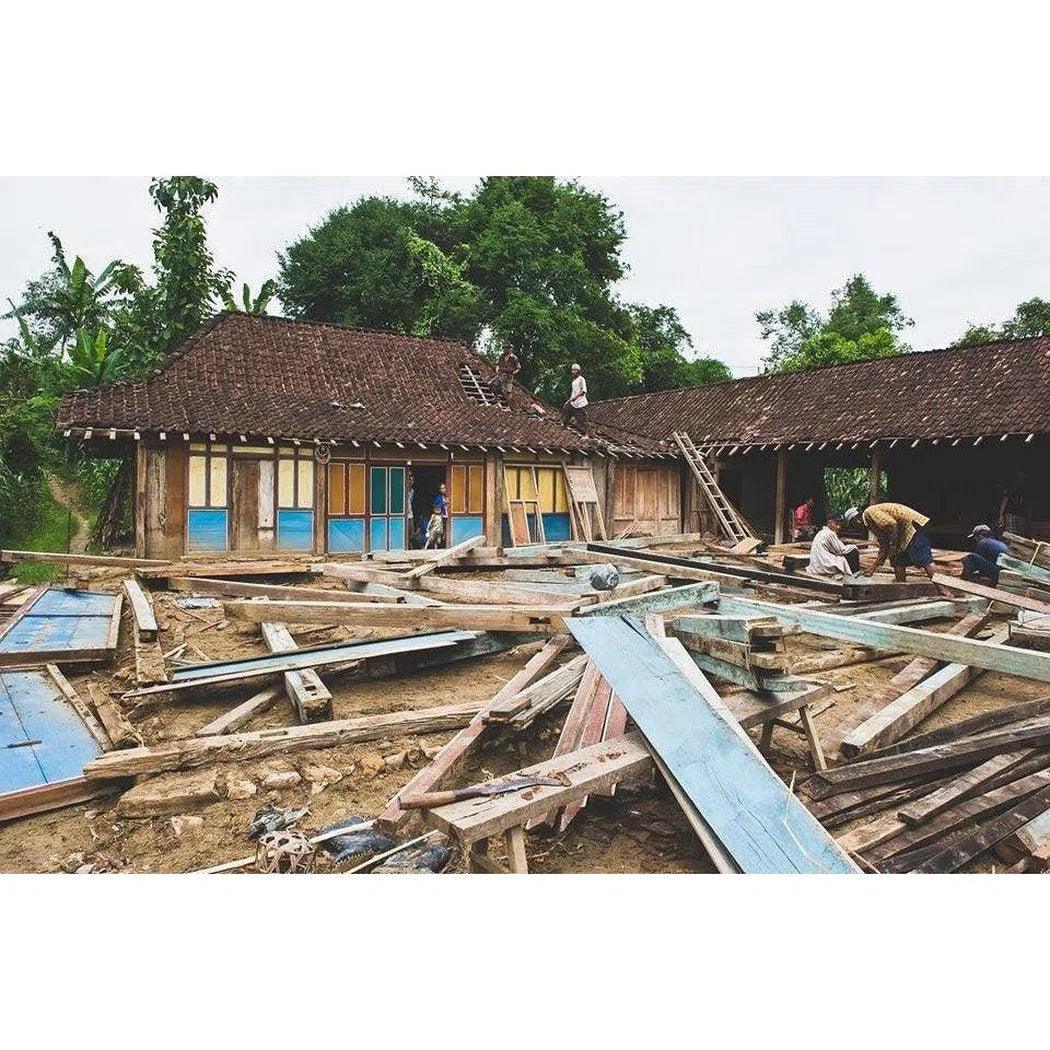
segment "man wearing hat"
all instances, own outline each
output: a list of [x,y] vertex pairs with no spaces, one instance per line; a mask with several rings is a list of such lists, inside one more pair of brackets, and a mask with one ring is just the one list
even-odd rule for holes
[[988,578],[994,586],[997,585],[1000,570],[997,561],[999,555],[1008,552],[1007,544],[993,537],[991,528],[986,524],[977,524],[967,538],[975,540],[974,551],[962,559],[962,579]]
[[897,503],[878,503],[861,508],[853,507],[846,511],[844,519],[847,526],[858,518],[864,526],[873,533],[879,544],[878,557],[872,569],[874,573],[888,558],[898,582],[904,582],[908,565],[921,568],[931,580],[934,574],[932,546],[922,529],[929,521],[929,517],[905,505]]
[[586,379],[582,376],[581,366],[575,362],[571,367],[572,379],[570,398],[563,404],[563,424],[567,426],[572,425],[582,433],[586,433],[587,422],[586,417],[586,408],[588,404]]

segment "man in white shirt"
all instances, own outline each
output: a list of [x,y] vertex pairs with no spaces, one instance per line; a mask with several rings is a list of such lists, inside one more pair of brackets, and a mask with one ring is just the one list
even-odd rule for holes
[[575,363],[571,366],[572,380],[570,397],[562,406],[563,424],[567,426],[573,426],[582,433],[586,433],[587,420],[585,411],[588,404],[587,393],[587,385],[579,364]]
[[843,544],[838,534],[843,526],[843,520],[836,515],[829,515],[826,523],[817,533],[812,542],[809,565],[806,570],[811,575],[825,577],[840,577],[853,575],[859,572],[860,566],[858,548],[854,545]]

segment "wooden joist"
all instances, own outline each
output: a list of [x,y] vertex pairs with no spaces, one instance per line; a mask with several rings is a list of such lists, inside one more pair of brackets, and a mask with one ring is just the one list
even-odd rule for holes
[[146,641],[153,641],[157,639],[158,627],[155,613],[151,599],[136,579],[130,577],[123,582],[124,591],[128,599],[138,637]]
[[440,552],[438,557],[423,562],[403,575],[409,581],[419,578],[440,566],[463,557],[472,550],[486,545],[484,535],[470,538]]
[[29,562],[38,562],[65,565],[81,565],[122,568],[155,568],[170,567],[172,562],[158,559],[143,559],[128,557],[94,555],[83,553],[69,553],[8,550],[0,550],[0,562],[8,563]]
[[243,559],[241,560],[222,560],[199,562],[179,562],[162,563],[162,567],[141,567],[136,570],[140,577],[152,579],[163,579],[169,577],[204,577],[209,578],[255,576],[294,575],[309,575],[311,571],[309,563],[305,561],[267,561]]
[[195,735],[199,737],[215,736],[233,732],[250,722],[255,716],[268,710],[285,695],[284,683],[267,686],[243,702],[197,730]]
[[436,790],[477,741],[485,729],[485,714],[508,698],[517,696],[524,688],[544,673],[560,655],[569,641],[568,635],[560,635],[553,638],[537,653],[473,716],[468,724],[442,747],[427,766],[418,771],[387,805],[377,819],[381,827],[388,831],[397,830],[411,815],[399,806],[398,799],[402,793],[416,794]]
[[647,613],[662,612],[683,607],[698,606],[716,600],[720,591],[716,583],[704,582],[628,597],[616,598],[579,610],[576,615],[583,616],[607,616],[628,613],[635,615],[643,615]]
[[[302,724],[329,720],[332,715],[332,695],[315,670],[311,668],[283,672],[284,686]],[[261,625],[263,639],[270,653],[277,654],[297,651],[299,647],[284,624],[264,621]]]
[[1050,614],[1050,603],[1023,594],[1019,594],[967,580],[936,573],[933,578],[934,582],[948,589],[970,594],[1006,605],[1042,614]]
[[272,620],[288,623],[317,623],[413,629],[439,629],[451,627],[492,631],[553,632],[564,630],[565,616],[572,607],[563,605],[505,606],[469,605],[428,607],[401,605],[346,604],[339,602],[308,602],[229,600],[223,602],[227,617],[259,623]]
[[92,780],[148,774],[190,768],[218,762],[242,762],[272,755],[304,750],[325,748],[402,735],[422,735],[464,727],[481,707],[476,701],[415,710],[403,711],[282,728],[172,741],[155,746],[110,752],[84,766],[84,775]]
[[940,661],[964,663],[974,667],[1027,677],[1042,681],[1050,681],[1050,654],[1017,649],[989,642],[943,634],[905,626],[876,623],[859,617],[850,617],[812,611],[798,606],[784,606],[723,594],[719,601],[719,611],[734,614],[773,615],[785,622],[797,624],[810,633],[868,645],[890,648],[920,656],[926,656]]
[[1050,588],[1050,569],[1037,564],[1014,557],[1007,554],[1001,554],[996,561],[1001,569],[1018,574],[1035,583],[1045,588]]
[[558,668],[535,680],[525,687],[512,693],[507,693],[489,705],[483,716],[484,721],[488,723],[513,724],[516,719],[527,724],[544,711],[548,710],[576,690],[587,666],[587,656],[576,656]]
[[270,599],[339,601],[351,603],[369,602],[388,603],[404,603],[404,596],[346,590],[318,589],[309,587],[252,583],[229,579],[216,579],[204,577],[182,577],[177,576],[167,578],[170,589],[203,595],[249,597],[264,597]]

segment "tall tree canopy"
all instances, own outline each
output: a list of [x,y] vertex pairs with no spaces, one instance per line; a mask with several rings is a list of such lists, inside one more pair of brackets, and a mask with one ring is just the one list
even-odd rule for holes
[[637,307],[622,302],[612,290],[628,269],[621,255],[626,238],[623,216],[608,199],[578,184],[547,177],[493,177],[483,179],[469,197],[448,193],[433,181],[411,180],[420,200],[405,202],[370,196],[333,212],[319,226],[280,255],[280,295],[287,312],[297,317],[465,340],[492,354],[505,344],[513,346],[522,360],[522,380],[541,395],[554,399],[565,393],[570,363],[580,362],[594,392],[604,396],[708,380],[729,375],[718,362],[691,360],[691,343],[673,307]]
[[831,305],[826,315],[797,300],[778,310],[759,311],[755,316],[761,328],[761,338],[770,344],[770,354],[763,360],[767,372],[793,371],[830,364],[858,362],[908,352],[911,348],[901,340],[901,333],[914,322],[904,314],[895,295],[877,293],[863,274],[856,274],[831,294]]
[[959,347],[971,346],[1003,340],[1025,338],[1050,335],[1050,301],[1036,297],[1018,304],[1013,316],[998,326],[990,325],[970,325],[964,335],[951,345]]

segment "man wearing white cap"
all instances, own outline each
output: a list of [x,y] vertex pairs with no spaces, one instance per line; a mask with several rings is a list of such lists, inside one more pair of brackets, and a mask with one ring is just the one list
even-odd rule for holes
[[587,393],[587,385],[579,364],[575,363],[571,366],[572,380],[570,397],[563,405],[563,423],[567,426],[572,425],[582,433],[586,433],[587,422],[586,417],[586,408],[588,404]]
[[975,540],[974,551],[962,558],[962,575],[963,579],[988,578],[993,585],[997,585],[1000,571],[997,561],[999,555],[1008,552],[1007,544],[993,537],[991,528],[986,524],[977,524],[967,538]]

